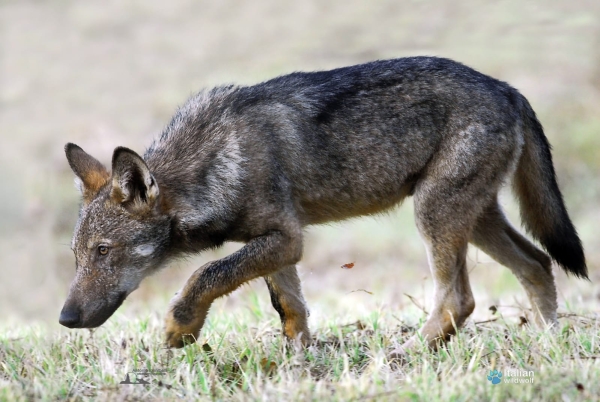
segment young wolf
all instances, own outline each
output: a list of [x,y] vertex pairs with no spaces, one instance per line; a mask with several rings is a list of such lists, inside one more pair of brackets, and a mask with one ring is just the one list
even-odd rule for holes
[[[143,158],[128,148],[115,148],[111,172],[75,144],[66,144],[66,157],[80,184],[83,200],[72,243],[78,269],[58,321],[69,328],[97,327],[106,321],[143,279],[183,253],[196,253],[231,240],[246,243],[238,252],[199,268],[172,300],[166,319],[166,344],[178,348],[198,337],[212,302],[250,280],[263,276],[287,337],[310,343],[306,309],[295,265],[302,256],[304,226],[377,213],[397,205],[408,196],[414,196],[417,227],[425,242],[435,287],[432,313],[419,333],[433,346],[453,333],[475,309],[465,261],[469,241],[515,273],[527,293],[538,324],[556,323],[557,297],[551,265],[552,260],[577,277],[588,278],[583,250],[558,188],[547,139],[528,101],[515,88],[456,62],[434,57],[416,57],[374,62],[328,71],[285,75],[251,87],[226,86],[198,93],[179,109],[162,134],[147,150]],[[498,190],[511,175],[526,230],[549,252],[547,256],[509,224],[498,203]]]

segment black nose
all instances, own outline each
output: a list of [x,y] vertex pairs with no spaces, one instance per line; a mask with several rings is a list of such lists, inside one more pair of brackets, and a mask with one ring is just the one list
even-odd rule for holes
[[66,305],[62,310],[60,315],[59,322],[60,324],[69,328],[77,328],[80,323],[80,315],[78,310],[73,308],[68,308]]

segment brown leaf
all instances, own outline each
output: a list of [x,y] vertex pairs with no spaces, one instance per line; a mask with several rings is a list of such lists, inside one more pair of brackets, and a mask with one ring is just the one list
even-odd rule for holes
[[494,305],[493,305],[489,307],[489,310],[493,313],[491,314],[495,314],[497,311],[497,307]]
[[523,326],[529,323],[528,322],[528,321],[526,317],[522,316],[520,316],[520,321],[519,326]]
[[583,392],[585,389],[583,385],[584,384],[578,383],[576,383],[576,387],[579,392]]
[[340,267],[343,269],[352,269],[354,266],[354,262],[350,262],[350,263],[345,264]]

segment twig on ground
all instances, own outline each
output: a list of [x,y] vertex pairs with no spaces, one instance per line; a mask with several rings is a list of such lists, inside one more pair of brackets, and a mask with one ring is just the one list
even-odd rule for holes
[[475,325],[483,324],[496,321],[498,320],[498,317],[494,318],[487,320],[482,321],[474,322]]
[[403,294],[408,297],[414,305],[422,311],[427,315],[429,314],[423,306],[412,296],[406,293]]
[[373,295],[373,293],[367,290],[363,289],[357,289],[355,290],[354,290],[348,293],[348,294],[361,291],[367,293],[371,295]]

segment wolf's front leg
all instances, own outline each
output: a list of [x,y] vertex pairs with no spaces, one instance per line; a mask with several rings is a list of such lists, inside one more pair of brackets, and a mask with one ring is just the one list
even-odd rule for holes
[[309,314],[304,298],[302,294],[301,286],[296,267],[292,265],[281,269],[272,274],[265,276],[265,280],[269,290],[272,304],[280,316],[283,333],[287,338],[294,341],[298,340],[304,345],[308,345],[311,340],[307,319]]
[[187,343],[195,342],[203,325],[211,304],[215,299],[231,292],[247,281],[273,273],[283,267],[292,265],[299,261],[302,251],[302,232],[298,225],[292,229],[284,229],[272,230],[261,236],[254,238],[238,251],[223,259],[211,262],[198,269],[188,280],[183,288],[171,301],[166,320],[166,341],[168,346],[175,347],[182,347]]

